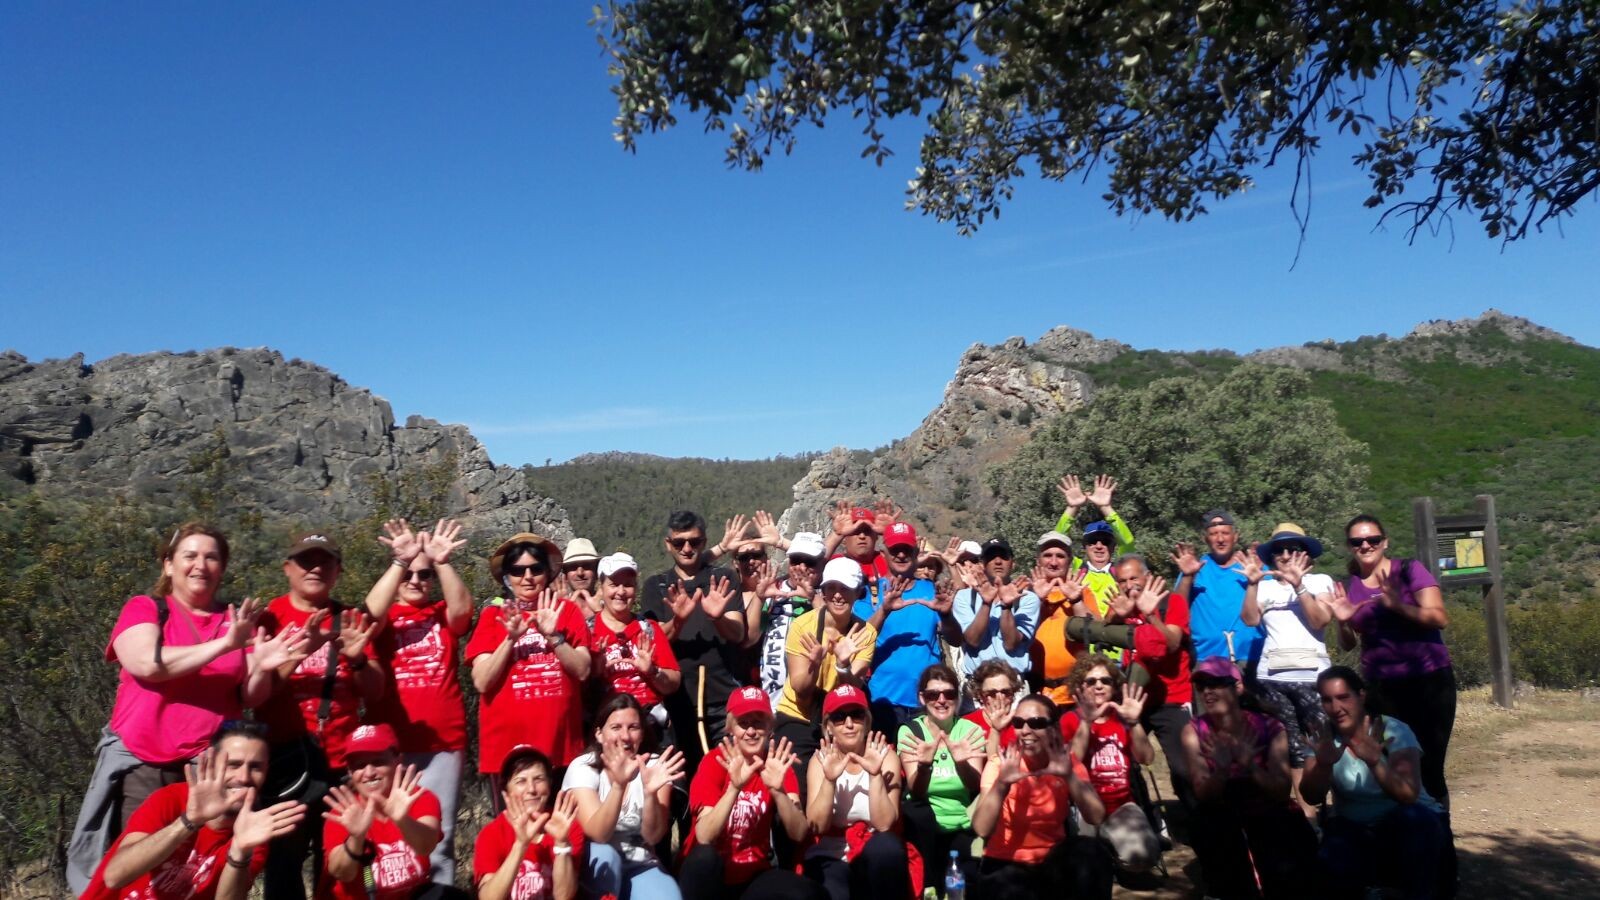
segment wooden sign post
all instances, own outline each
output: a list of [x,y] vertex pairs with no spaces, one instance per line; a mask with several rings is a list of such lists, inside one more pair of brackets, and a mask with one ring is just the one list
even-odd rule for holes
[[1508,633],[1502,585],[1503,581],[1494,498],[1490,495],[1477,495],[1473,514],[1437,517],[1432,497],[1415,498],[1413,502],[1417,555],[1438,581],[1442,590],[1470,586],[1481,586],[1487,627],[1489,660],[1493,700],[1498,705],[1509,708],[1514,704]]

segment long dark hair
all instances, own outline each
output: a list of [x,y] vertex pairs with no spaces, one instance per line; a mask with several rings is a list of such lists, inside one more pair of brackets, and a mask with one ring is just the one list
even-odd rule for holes
[[618,692],[608,695],[597,709],[593,718],[593,730],[586,751],[593,754],[592,766],[597,772],[604,768],[601,743],[594,733],[601,731],[612,715],[622,710],[630,709],[636,712],[640,720],[642,736],[638,750],[638,756],[645,757],[654,752],[655,748],[654,724],[640,703],[633,695],[623,692]]
[[1363,677],[1353,668],[1343,665],[1333,665],[1317,675],[1316,684],[1319,691],[1326,682],[1337,680],[1343,680],[1351,691],[1363,694],[1363,705],[1368,717],[1382,714],[1382,700],[1376,693],[1368,691]]

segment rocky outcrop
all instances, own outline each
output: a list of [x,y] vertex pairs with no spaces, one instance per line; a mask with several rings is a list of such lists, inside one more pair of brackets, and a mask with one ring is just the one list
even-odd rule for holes
[[562,540],[571,535],[566,513],[556,502],[530,493],[517,469],[495,465],[468,429],[414,416],[398,427],[388,402],[312,363],[287,359],[271,349],[221,349],[200,352],[121,355],[90,365],[81,356],[33,363],[13,352],[0,353],[0,473],[39,490],[84,493],[127,491],[157,501],[184,492],[207,465],[223,459],[229,491],[263,513],[309,523],[346,521],[369,512],[378,482],[448,466],[442,477],[447,507],[476,531],[537,530]]
[[976,525],[992,507],[993,499],[982,480],[984,469],[1010,456],[1043,421],[1088,402],[1095,390],[1091,378],[1074,367],[1106,362],[1132,349],[1121,342],[1100,340],[1083,331],[1061,325],[1030,345],[1020,336],[994,346],[975,344],[964,353],[940,403],[910,435],[875,455],[838,448],[814,461],[805,478],[795,485],[795,502],[780,522],[786,532],[824,529],[835,500],[859,501],[874,497],[891,497],[905,509],[908,518],[940,534]]
[[1537,324],[1525,318],[1507,314],[1497,309],[1491,308],[1478,317],[1455,320],[1431,320],[1418,325],[1408,334],[1409,338],[1465,336],[1484,326],[1496,328],[1515,341],[1534,339],[1550,340],[1571,344],[1577,343],[1571,337]]

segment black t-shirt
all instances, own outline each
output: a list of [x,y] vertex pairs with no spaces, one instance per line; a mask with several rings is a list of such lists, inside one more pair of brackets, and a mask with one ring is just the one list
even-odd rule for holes
[[[748,651],[735,641],[728,641],[718,634],[711,618],[696,607],[670,643],[679,662],[683,676],[681,689],[665,701],[676,728],[692,728],[694,719],[701,714],[696,708],[701,689],[699,681],[703,666],[705,683],[705,701],[704,718],[720,728],[729,694],[746,683],[752,665]],[[738,576],[728,568],[705,567],[690,579],[681,579],[673,569],[647,578],[641,590],[640,603],[643,617],[664,623],[674,618],[665,598],[669,587],[678,582],[691,594],[698,590],[709,591],[713,578],[726,578],[735,594],[730,610],[740,601]]]

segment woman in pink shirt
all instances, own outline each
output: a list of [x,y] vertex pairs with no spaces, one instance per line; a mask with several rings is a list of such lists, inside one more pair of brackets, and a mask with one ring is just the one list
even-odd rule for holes
[[160,553],[162,573],[152,592],[126,601],[112,630],[105,658],[121,667],[119,686],[110,721],[97,748],[96,764],[68,850],[68,884],[77,894],[86,889],[96,865],[137,807],[159,787],[184,782],[183,765],[204,750],[224,721],[241,717],[243,708],[263,701],[271,691],[273,670],[305,658],[309,646],[303,633],[288,629],[269,639],[259,633],[255,623],[264,608],[248,597],[236,609],[221,602],[216,595],[229,558],[229,542],[220,531],[197,521],[180,525]]

